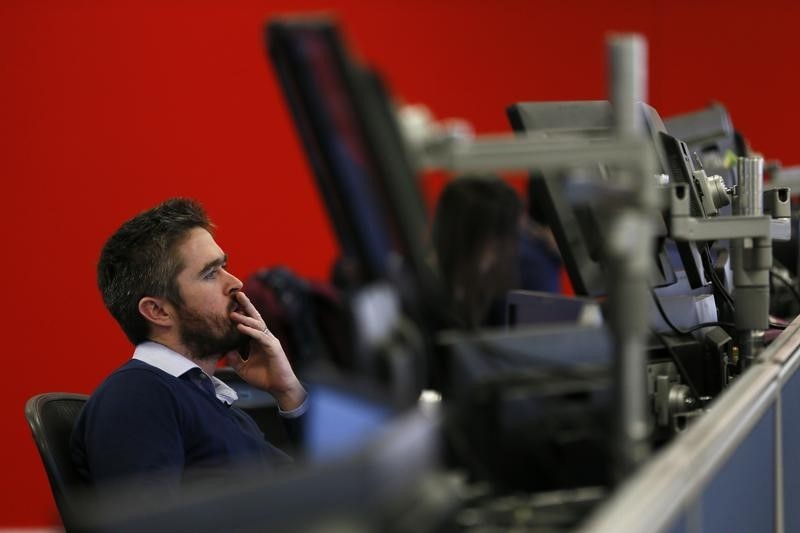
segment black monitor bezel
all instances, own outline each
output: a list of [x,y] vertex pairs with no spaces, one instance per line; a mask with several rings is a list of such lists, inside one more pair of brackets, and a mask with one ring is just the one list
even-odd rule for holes
[[[390,100],[377,74],[359,63],[349,52],[333,19],[309,19],[271,20],[266,27],[267,47],[280,84],[291,111],[315,178],[344,256],[357,265],[357,283],[367,283],[381,279],[394,279],[404,267],[419,279],[428,268],[424,243],[427,230],[427,212],[415,171],[406,151]],[[311,67],[299,48],[298,40],[304,36],[311,36],[324,46],[332,62],[329,66],[338,77],[356,125],[355,135],[362,144],[368,172],[368,183],[359,183],[369,194],[380,214],[368,220],[362,206],[342,190],[342,169],[338,167],[331,150],[330,139],[338,133],[326,121],[326,110],[320,100],[320,90],[311,77]],[[386,242],[379,243],[377,251],[367,232],[381,231]]]

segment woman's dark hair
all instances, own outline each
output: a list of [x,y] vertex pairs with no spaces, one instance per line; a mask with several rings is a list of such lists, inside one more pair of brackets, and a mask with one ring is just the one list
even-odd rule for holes
[[522,210],[522,202],[514,189],[497,176],[463,176],[455,179],[446,186],[438,200],[432,227],[432,240],[442,278],[451,297],[454,313],[465,327],[474,327],[484,325],[491,305],[504,296],[507,291],[517,285],[519,275],[518,260],[519,223]]

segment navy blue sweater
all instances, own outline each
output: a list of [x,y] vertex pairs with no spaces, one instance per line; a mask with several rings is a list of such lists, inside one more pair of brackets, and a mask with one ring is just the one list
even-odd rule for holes
[[288,456],[267,442],[253,419],[239,409],[226,405],[202,390],[185,376],[175,377],[157,368],[137,360],[131,360],[109,376],[92,395],[79,417],[72,435],[71,448],[73,461],[87,483],[96,486],[111,481],[155,478],[161,483],[170,483],[176,486],[192,478],[220,469],[251,465],[275,466],[290,462]]

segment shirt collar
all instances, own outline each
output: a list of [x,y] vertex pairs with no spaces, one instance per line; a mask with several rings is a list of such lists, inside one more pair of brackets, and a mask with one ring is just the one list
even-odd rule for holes
[[[155,367],[175,377],[179,377],[191,369],[200,367],[186,357],[163,345],[152,341],[147,341],[136,346],[132,359],[140,361]],[[214,386],[216,395],[219,400],[230,405],[238,399],[237,392],[215,376],[208,376]]]

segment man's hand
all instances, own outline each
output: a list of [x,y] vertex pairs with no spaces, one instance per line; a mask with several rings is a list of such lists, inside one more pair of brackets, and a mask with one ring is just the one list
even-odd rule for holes
[[251,338],[249,356],[244,361],[238,352],[234,351],[226,354],[227,363],[248,383],[272,394],[283,411],[290,411],[300,406],[306,398],[306,391],[295,375],[279,341],[268,329],[263,319],[244,293],[240,291],[235,294],[239,306],[238,310],[231,313],[231,318],[237,325],[238,330]]

